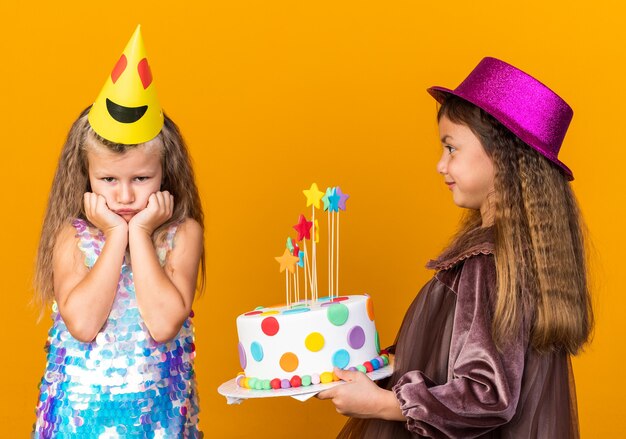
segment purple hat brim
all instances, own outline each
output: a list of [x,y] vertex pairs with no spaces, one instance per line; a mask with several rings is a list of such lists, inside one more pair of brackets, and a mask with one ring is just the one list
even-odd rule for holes
[[534,149],[560,168],[564,173],[567,179],[570,181],[574,180],[572,171],[563,163],[551,154],[535,146],[533,139],[529,138],[528,133],[523,130],[512,121],[500,114],[494,114],[496,112],[470,97],[466,96],[448,88],[439,86],[434,86],[427,89],[428,93],[438,102],[442,104],[447,95],[453,95],[462,99],[480,108],[484,111],[492,116],[510,131],[530,147]]

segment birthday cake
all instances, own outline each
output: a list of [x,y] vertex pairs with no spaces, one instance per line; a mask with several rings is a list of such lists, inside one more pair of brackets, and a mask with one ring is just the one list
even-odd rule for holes
[[[376,330],[372,299],[367,295],[338,296],[339,286],[339,213],[346,208],[345,203],[349,196],[341,192],[339,187],[328,188],[324,194],[314,182],[310,189],[303,191],[307,199],[307,207],[312,206],[312,216],[310,222],[301,214],[297,224],[293,226],[297,233],[297,238],[288,237],[283,255],[275,258],[280,264],[280,272],[285,272],[285,303],[277,306],[261,307],[238,316],[236,321],[239,339],[238,349],[240,364],[244,372],[237,377],[237,385],[244,388],[259,390],[282,389],[326,383],[338,380],[333,373],[333,367],[371,372],[389,364],[387,354],[380,351],[379,337]],[[324,208],[328,217],[328,296],[319,298],[319,286],[317,282],[317,247],[319,243],[319,228],[314,209],[320,209],[320,201],[324,201]],[[312,250],[309,256],[307,240],[311,243]]]
[[245,374],[238,377],[238,384],[242,387],[257,389],[276,389],[303,386],[334,381],[336,377],[332,373],[333,367],[370,372],[388,364],[386,353],[380,354],[379,340],[375,325],[372,298],[366,295],[345,296],[320,298],[316,301],[295,303],[290,306],[264,307],[240,315],[237,319],[239,359]]

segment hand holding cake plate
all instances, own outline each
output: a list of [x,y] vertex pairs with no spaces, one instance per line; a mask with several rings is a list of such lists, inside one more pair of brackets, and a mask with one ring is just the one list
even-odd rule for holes
[[[217,392],[226,397],[228,404],[239,404],[247,399],[289,396],[300,401],[305,401],[322,391],[338,385],[344,384],[344,381],[334,381],[327,383],[312,384],[306,387],[294,387],[283,389],[259,390],[240,387],[237,383],[237,378],[234,378],[220,385]],[[393,371],[393,366],[391,364],[367,373],[367,376],[374,381],[389,377]]]

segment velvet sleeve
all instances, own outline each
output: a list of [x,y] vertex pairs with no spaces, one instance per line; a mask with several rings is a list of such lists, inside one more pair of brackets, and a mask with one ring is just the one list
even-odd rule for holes
[[[493,299],[496,286],[495,267],[492,255],[476,255],[465,260],[458,274],[447,285],[457,296],[450,350],[447,382],[436,386],[422,371],[411,371],[402,376],[393,388],[407,422],[407,427],[411,432],[432,437],[468,438],[478,436],[507,422],[513,417],[518,402],[527,341],[522,330],[499,351],[495,346],[491,333]],[[428,334],[416,334],[418,338]]]

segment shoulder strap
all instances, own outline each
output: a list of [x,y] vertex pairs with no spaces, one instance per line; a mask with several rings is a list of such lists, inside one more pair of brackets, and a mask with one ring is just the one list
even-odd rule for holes
[[72,221],[73,226],[76,230],[77,246],[85,256],[85,264],[88,268],[92,268],[96,261],[102,249],[104,242],[104,234],[98,229],[89,224],[85,219],[77,218]]
[[180,224],[181,223],[176,223],[169,226],[165,237],[162,241],[157,244],[156,249],[158,258],[161,266],[164,266],[166,261],[167,255],[174,247],[175,235]]

